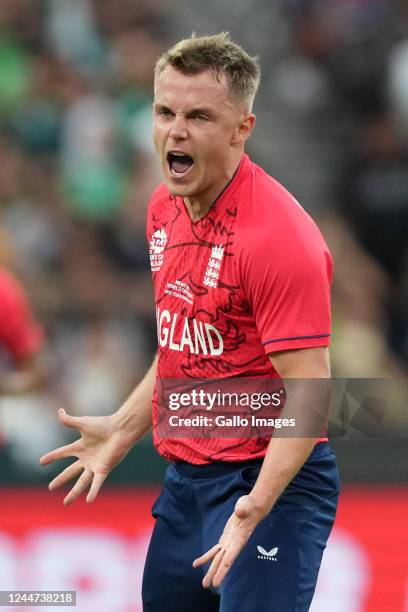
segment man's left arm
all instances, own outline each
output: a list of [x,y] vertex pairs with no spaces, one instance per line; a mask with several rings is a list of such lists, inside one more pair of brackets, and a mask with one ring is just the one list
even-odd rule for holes
[[193,562],[193,566],[197,567],[212,561],[203,581],[203,586],[207,588],[211,585],[218,588],[259,522],[269,513],[279,497],[303,465],[312,451],[319,433],[318,427],[324,422],[329,406],[329,383],[330,371],[328,351],[327,347],[310,348],[277,352],[270,355],[274,368],[286,382],[286,402],[281,416],[285,417],[285,413],[300,415],[302,423],[296,425],[295,433],[288,437],[274,433],[271,439],[259,474],[255,484],[250,493],[239,498],[235,506],[234,512],[229,519],[218,544]]

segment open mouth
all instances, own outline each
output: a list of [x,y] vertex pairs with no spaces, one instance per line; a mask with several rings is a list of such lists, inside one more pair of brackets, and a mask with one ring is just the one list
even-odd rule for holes
[[194,164],[194,161],[192,157],[183,153],[179,152],[169,152],[167,155],[167,159],[171,175],[176,178],[180,178],[185,176],[191,169]]

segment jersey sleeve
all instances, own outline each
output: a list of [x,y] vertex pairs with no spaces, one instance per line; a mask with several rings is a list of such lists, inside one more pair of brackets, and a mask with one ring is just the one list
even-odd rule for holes
[[42,328],[35,320],[26,295],[20,283],[10,274],[4,271],[0,271],[0,342],[3,343],[13,359],[17,362],[33,354],[41,348],[44,336]]
[[330,287],[333,267],[331,255],[319,231],[309,217],[306,226],[309,230],[303,233],[302,228],[290,227],[283,233],[264,229],[250,240],[251,246],[242,249],[241,264],[241,278],[255,321],[266,354],[285,350],[326,346],[330,343],[331,324],[330,301]]

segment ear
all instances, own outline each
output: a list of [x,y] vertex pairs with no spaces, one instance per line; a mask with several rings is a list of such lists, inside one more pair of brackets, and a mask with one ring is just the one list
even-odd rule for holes
[[244,144],[251,134],[256,122],[255,114],[251,113],[246,115],[241,119],[234,132],[231,142],[232,145],[237,145]]

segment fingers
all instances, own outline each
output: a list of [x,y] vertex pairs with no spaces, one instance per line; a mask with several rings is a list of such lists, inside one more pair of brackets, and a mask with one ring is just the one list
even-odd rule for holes
[[80,439],[72,443],[56,449],[40,457],[39,461],[42,465],[46,465],[56,460],[67,458],[73,456],[77,456],[77,454],[80,449]]
[[[57,460],[73,456],[77,456],[77,452],[79,451],[81,440],[77,440],[77,441],[54,450],[41,456],[39,460],[40,464],[45,465]],[[82,417],[74,417],[67,414],[62,407],[58,412],[59,419],[64,426],[80,429],[83,424],[83,420]]]
[[213,582],[214,577],[217,573],[225,553],[225,549],[219,549],[214,558],[202,582],[203,587],[208,588]]
[[87,503],[91,503],[96,497],[99,492],[100,489],[107,476],[107,474],[95,474],[93,478],[89,493],[88,494],[86,500]]
[[242,496],[237,502],[235,506],[234,512],[230,517],[227,522],[219,542],[208,551],[200,557],[194,560],[193,567],[198,567],[212,560],[211,564],[202,582],[204,589],[213,585],[215,589],[219,587],[244,546],[245,546],[254,527],[248,527],[244,520],[250,516],[253,511],[253,507],[252,500],[247,496]]
[[64,470],[55,478],[50,482],[48,486],[49,490],[53,490],[65,484],[70,480],[78,475],[83,469],[82,463],[78,460]]
[[71,503],[81,495],[83,491],[87,488],[91,481],[93,477],[93,473],[87,468],[86,468],[74,486],[68,494],[63,501],[64,505],[68,505]]
[[[212,562],[202,582],[204,588],[208,588],[212,584],[216,586],[214,582],[215,577],[221,577],[220,583],[227,572],[231,563],[224,567],[224,559],[226,552],[224,548],[222,548],[220,544],[217,544],[206,553],[193,561],[193,567],[198,567],[208,562],[212,559]],[[224,568],[220,574],[220,567]]]
[[83,475],[87,472],[90,476],[89,478],[86,474],[84,479],[80,478],[69,494],[64,500],[65,505],[69,504],[77,498],[89,484],[92,479],[90,490],[86,498],[87,503],[91,503],[96,497],[103,483],[107,477],[107,474],[93,474],[90,469],[85,468],[79,460],[66,468],[64,471],[51,481],[48,487],[50,491],[62,486],[75,477],[84,469]]
[[212,584],[214,588],[218,588],[221,584],[228,572],[238,555],[241,549],[240,547],[236,546],[237,547],[232,547],[227,551],[225,553],[220,561],[216,572],[213,576],[212,580]]
[[[212,562],[202,582],[204,588],[208,588],[212,585],[215,589],[219,587],[242,549],[242,545],[236,544],[238,545],[230,545],[227,549],[218,547],[218,551],[216,552]],[[203,556],[208,557],[209,553],[217,547],[212,547],[214,548]],[[198,565],[195,561],[192,566],[197,567]]]
[[193,567],[198,567],[206,563],[212,559],[220,549],[221,547],[219,543],[218,543],[209,550],[209,551],[193,561]]

